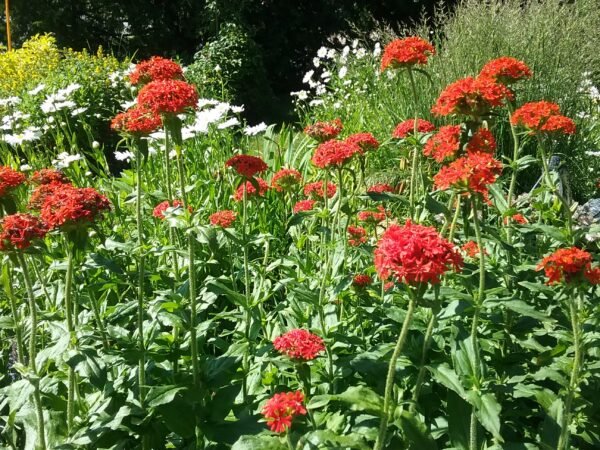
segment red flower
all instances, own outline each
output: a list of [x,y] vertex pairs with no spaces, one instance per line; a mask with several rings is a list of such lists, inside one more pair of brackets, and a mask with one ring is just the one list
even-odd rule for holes
[[[414,125],[415,119],[410,119],[402,122],[397,125],[392,134],[392,137],[399,139],[407,137],[409,135],[414,133]],[[426,133],[431,132],[435,130],[435,126],[430,122],[426,120],[421,119],[417,119],[417,133]]]
[[173,61],[159,56],[154,56],[149,59],[138,63],[135,68],[129,76],[129,79],[132,85],[145,84],[152,81],[161,80],[183,79],[183,71],[180,65]]
[[311,199],[307,200],[302,200],[297,202],[293,207],[293,213],[296,214],[300,212],[310,211],[314,208],[315,202],[316,204],[315,200],[309,200]]
[[353,277],[352,285],[357,288],[360,289],[364,288],[369,285],[372,284],[373,280],[369,275],[363,274],[358,274]]
[[218,226],[224,228],[229,228],[233,223],[236,220],[237,216],[235,212],[230,210],[223,210],[212,214],[209,218],[210,223],[215,226]]
[[[480,253],[480,249],[477,243],[476,242],[471,240],[471,241],[466,242],[461,248],[469,257],[474,258]],[[484,248],[484,254],[487,254],[487,252]]]
[[[179,208],[183,207],[183,201],[175,199],[172,204],[172,206],[168,200],[164,201],[155,206],[153,212],[153,216],[161,220],[165,219],[165,214],[164,216],[165,211],[169,208]],[[188,210],[190,213],[193,211],[191,207],[192,206],[188,206]]]
[[294,329],[276,338],[273,343],[275,349],[293,359],[306,361],[314,359],[325,349],[323,341],[320,337],[303,329]]
[[547,284],[564,283],[568,284],[575,282],[586,280],[592,284],[600,284],[600,268],[591,266],[593,256],[589,253],[576,247],[567,248],[559,249],[550,255],[546,256],[537,267],[536,270],[544,270],[545,274],[548,279]]
[[69,184],[54,185],[51,191],[44,199],[41,210],[41,217],[48,225],[52,229],[60,228],[64,230],[86,225],[101,217],[104,212],[110,209],[110,203],[108,199],[99,193],[93,188],[77,188]]
[[40,170],[33,173],[30,180],[33,184],[40,185],[44,185],[53,183],[57,183],[61,184],[70,183],[70,181],[66,175],[62,172],[58,170],[49,168],[45,168]]
[[515,58],[505,56],[490,61],[484,65],[478,77],[491,79],[493,81],[507,85],[532,76],[532,72],[528,66],[523,62]]
[[341,166],[346,163],[356,154],[362,152],[358,146],[350,144],[344,141],[329,140],[320,144],[316,149],[314,154],[311,160],[314,165],[322,169]]
[[516,110],[511,117],[511,123],[516,126],[520,126],[529,129],[531,133],[548,132],[557,132],[567,134],[575,134],[575,123],[570,119],[561,115],[559,106],[555,103],[544,101],[526,103]]
[[439,283],[442,275],[452,268],[459,270],[462,266],[463,260],[452,244],[439,235],[435,228],[412,223],[408,219],[404,226],[394,225],[390,226],[385,232],[378,243],[375,253],[375,267],[382,279],[386,279],[391,276],[395,277],[398,281],[413,285],[421,283],[430,283],[435,284]]
[[446,159],[454,158],[460,150],[460,140],[462,131],[459,125],[449,125],[440,127],[439,131],[428,140],[423,149],[423,154],[433,158],[438,162],[442,162]]
[[198,95],[194,86],[182,80],[160,80],[150,82],[141,89],[138,95],[138,104],[142,106],[150,109],[157,114],[179,114],[190,108],[195,109],[197,105]]
[[118,114],[111,120],[111,128],[118,132],[139,136],[148,135],[156,130],[163,124],[160,116],[147,107],[136,105],[124,112]]
[[369,193],[382,193],[386,192],[390,193],[394,193],[394,189],[391,185],[384,183],[379,183],[374,185],[373,185],[367,189],[368,194]]
[[358,212],[357,216],[358,220],[362,222],[366,222],[370,224],[377,224],[385,220],[388,215],[384,208],[382,206],[378,206],[377,211],[362,211]]
[[528,220],[521,214],[520,213],[516,213],[511,216],[507,217],[504,218],[503,223],[506,225],[508,225],[510,221],[513,221],[519,224],[527,224]]
[[414,36],[402,39],[397,39],[389,43],[384,49],[380,67],[382,72],[389,67],[396,68],[410,67],[418,64],[423,65],[427,63],[428,57],[435,54],[435,49],[429,42],[419,37]]
[[468,153],[475,152],[480,152],[494,154],[496,147],[496,143],[495,139],[493,135],[489,130],[481,127],[478,131],[476,131],[467,144],[466,149]]
[[434,177],[434,183],[436,188],[444,190],[453,187],[460,191],[477,192],[487,196],[488,191],[487,186],[495,182],[502,170],[502,163],[494,158],[488,153],[474,152],[462,157],[443,167]]
[[278,393],[266,402],[262,410],[262,414],[266,419],[270,430],[277,433],[282,433],[287,431],[291,426],[293,418],[298,415],[306,415],[308,410],[303,406],[304,396],[300,390],[294,392]]
[[18,214],[5,216],[0,223],[0,251],[22,250],[31,246],[32,242],[36,239],[43,239],[48,231],[47,227],[38,217],[27,214]]
[[[320,181],[307,184],[304,188],[304,196],[311,197],[316,200],[320,200],[324,198],[325,194],[323,189],[324,185],[324,181]],[[336,194],[337,188],[334,183],[328,182],[326,191],[327,198],[332,198]]]
[[15,188],[22,184],[26,179],[24,174],[13,169],[7,166],[0,166],[0,198],[4,197],[8,194]]
[[244,185],[246,188],[246,194],[247,198],[256,197],[263,197],[269,189],[269,186],[267,182],[261,178],[258,177],[254,179],[257,183],[259,188],[258,193],[254,185],[249,181],[244,182],[238,187],[233,197],[235,201],[243,201]]
[[360,245],[366,243],[367,239],[367,234],[366,230],[362,227],[358,226],[348,226],[347,231],[349,237],[348,241],[349,245],[355,247]]
[[227,162],[226,160],[225,166],[234,168],[238,174],[250,178],[254,177],[257,174],[263,172],[268,169],[267,164],[259,157],[243,154],[232,156]]
[[512,100],[513,96],[512,92],[504,85],[494,82],[489,79],[481,78],[466,77],[455,82],[446,87],[439,97],[431,111],[437,115],[444,116],[453,114],[460,115],[467,115],[477,117],[486,115],[495,107],[502,106],[507,99]]
[[395,284],[393,281],[391,281],[384,284],[384,291],[387,292],[394,288]]
[[271,181],[271,185],[276,191],[280,192],[285,191],[289,191],[302,182],[302,176],[298,170],[294,169],[290,169],[282,168],[276,173],[274,175]]
[[372,150],[376,150],[380,144],[378,140],[370,133],[367,132],[363,133],[357,133],[350,135],[343,141],[351,145],[355,145],[359,147],[361,153]]
[[58,182],[52,182],[48,184],[42,184],[35,189],[32,193],[28,205],[28,209],[37,210],[41,210],[43,204],[46,198],[53,193],[57,189],[61,190],[66,183]]
[[320,142],[324,142],[333,139],[338,136],[343,129],[343,125],[340,119],[337,118],[330,122],[318,122],[312,125],[305,127],[304,132],[306,134],[310,137]]

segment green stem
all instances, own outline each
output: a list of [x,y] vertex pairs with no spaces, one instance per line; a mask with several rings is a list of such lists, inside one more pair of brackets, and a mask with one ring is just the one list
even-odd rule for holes
[[397,360],[403,349],[407,337],[410,324],[415,309],[416,299],[413,294],[411,296],[407,311],[398,340],[390,361],[386,381],[384,401],[383,412],[380,424],[378,436],[375,445],[374,450],[382,450],[385,443],[387,428],[392,408],[394,404],[392,397],[392,389],[393,389]]
[[242,213],[242,231],[243,253],[244,283],[244,289],[246,306],[244,314],[245,318],[244,323],[244,336],[248,344],[248,348],[244,354],[243,361],[243,376],[242,385],[243,399],[244,403],[247,403],[248,397],[248,391],[247,380],[249,372],[250,344],[250,338],[252,314],[250,308],[250,294],[249,259],[249,252],[247,240],[247,182],[244,178],[243,182]]
[[137,323],[139,343],[138,374],[138,390],[140,402],[143,408],[145,397],[146,387],[145,364],[144,320],[145,310],[144,302],[145,266],[145,256],[143,234],[142,211],[142,152],[140,146],[143,145],[141,139],[135,142],[136,157],[135,155],[136,169],[136,215],[137,237],[138,249],[139,253],[138,258],[137,302]]
[[437,323],[437,315],[433,312],[429,321],[424,340],[421,357],[419,371],[416,381],[412,399],[412,403],[409,410],[413,413],[416,409],[421,389],[425,378],[426,370],[425,364],[426,362],[432,339],[433,331]]
[[17,360],[20,364],[24,364],[24,350],[22,332],[22,327],[16,301],[14,294],[12,280],[12,275],[9,271],[7,287],[8,290],[7,295],[9,299],[11,311],[13,317],[15,329],[15,336],[17,344]]
[[519,157],[520,151],[520,141],[515,127],[510,120],[515,108],[513,106],[509,101],[508,109],[509,107],[509,121],[513,143],[513,157],[512,164],[513,164],[509,189],[507,202],[508,208],[512,207],[513,198],[515,193],[517,177],[518,173],[517,161]]
[[289,429],[286,433],[286,442],[289,449],[290,450],[295,450],[291,437],[290,431]]
[[451,243],[453,240],[454,236],[458,219],[459,216],[461,211],[461,207],[462,197],[458,196],[455,213],[450,227],[448,239]]
[[[71,347],[75,338],[74,333],[74,329],[72,313],[73,309],[72,300],[72,292],[74,261],[74,253],[73,244],[67,240],[67,269],[65,278],[64,297],[67,326],[67,331],[70,337],[69,347]],[[68,433],[71,434],[73,427],[74,410],[75,380],[75,373],[73,368],[69,366],[68,378],[67,409],[67,425]]]
[[418,140],[418,96],[412,68],[407,69],[414,101],[414,125],[413,129],[415,142],[415,146],[413,149],[411,168],[409,200],[410,208],[410,217],[416,220],[415,213],[415,203],[417,183],[416,180],[420,152],[417,144]]
[[34,404],[36,413],[37,429],[37,449],[46,450],[45,430],[44,425],[44,420],[39,383],[39,376],[36,365],[36,341],[38,321],[37,316],[37,306],[32,286],[32,283],[27,264],[24,257],[21,253],[17,253],[17,258],[22,270],[24,280],[29,302],[31,326],[31,330],[29,342],[29,367],[33,374],[34,379],[31,381],[34,387]]

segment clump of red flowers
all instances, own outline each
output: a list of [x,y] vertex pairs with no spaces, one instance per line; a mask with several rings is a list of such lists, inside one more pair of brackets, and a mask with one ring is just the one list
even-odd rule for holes
[[129,76],[129,79],[132,85],[146,84],[152,81],[162,80],[181,79],[183,78],[183,71],[180,65],[172,60],[158,56],[154,56],[149,59],[142,61],[136,65],[134,69]]
[[303,404],[304,396],[301,391],[278,393],[266,402],[262,409],[262,413],[266,420],[267,424],[271,431],[278,433],[286,432],[291,426],[293,418],[298,415],[306,415],[307,411]]
[[586,281],[592,284],[600,284],[600,267],[596,267],[592,268],[592,255],[588,252],[576,247],[559,249],[544,258],[537,267],[536,270],[544,270],[545,274],[548,279],[547,284],[552,284],[561,283],[570,284],[576,282]]
[[156,205],[153,211],[153,216],[161,220],[165,219],[165,214],[164,216],[165,211],[169,208],[179,208],[183,207],[183,202],[179,200],[173,200],[172,204],[167,200],[166,200]]
[[188,109],[194,109],[197,107],[198,95],[194,86],[182,80],[160,80],[150,82],[141,89],[138,95],[138,104],[150,109],[157,114],[179,114],[184,112]]
[[382,206],[378,206],[377,211],[362,211],[358,212],[357,217],[359,221],[364,222],[375,225],[385,220],[388,214]]
[[518,81],[532,77],[532,71],[525,63],[515,58],[505,56],[490,61],[484,65],[479,75],[482,78],[488,78],[495,82],[509,85]]
[[376,150],[380,144],[378,140],[370,133],[365,132],[363,133],[356,133],[351,135],[346,138],[344,142],[348,144],[358,146],[361,153],[367,151]]
[[294,329],[274,339],[273,344],[275,349],[293,359],[306,361],[315,359],[325,348],[322,338],[304,329]]
[[58,170],[50,168],[46,168],[34,172],[30,179],[31,183],[38,185],[44,185],[54,183],[58,183],[63,184],[71,182],[66,175],[62,172]]
[[240,154],[232,157],[226,161],[225,166],[233,168],[238,174],[248,178],[253,178],[256,174],[261,173],[268,169],[267,164],[259,157],[244,154]]
[[230,210],[224,210],[213,213],[211,216],[210,214],[209,220],[212,225],[217,226],[224,228],[229,228],[233,223],[236,220],[237,216],[235,212]]
[[[392,134],[392,137],[399,139],[407,137],[409,135],[414,133],[414,125],[415,119],[410,119],[402,122],[397,125]],[[435,126],[430,122],[426,120],[422,119],[417,119],[417,133],[426,133],[431,132],[435,130]]]
[[416,65],[426,65],[428,57],[435,54],[435,48],[427,41],[419,37],[414,36],[402,39],[397,39],[391,42],[384,48],[380,68],[382,72],[389,68],[399,68],[410,67]]
[[506,226],[507,225],[512,221],[513,221],[519,224],[527,224],[528,222],[526,218],[521,214],[520,213],[516,213],[511,216],[508,216],[504,218],[503,222]]
[[466,152],[482,152],[487,153],[494,154],[496,147],[496,142],[494,137],[492,133],[488,129],[484,128],[479,128],[473,135],[469,140],[466,147]]
[[[462,251],[468,256],[472,258],[478,257],[476,256],[480,254],[480,249],[477,243],[476,242],[471,240],[471,241],[466,242],[461,248]],[[484,248],[484,254],[487,254],[487,252]]]
[[26,178],[24,174],[13,169],[7,166],[0,166],[0,197],[4,197],[14,189],[20,185],[25,182]]
[[439,283],[442,275],[451,269],[459,270],[462,266],[463,259],[451,243],[442,237],[434,228],[412,223],[408,219],[404,226],[392,225],[386,230],[378,243],[375,252],[375,268],[382,279],[386,279],[391,276],[402,282],[411,285],[416,285],[422,283],[430,283],[435,284]]
[[460,125],[448,125],[440,127],[439,131],[428,140],[423,149],[423,154],[434,159],[438,162],[443,162],[444,160],[454,158],[460,150],[460,140],[462,131]]
[[329,122],[318,122],[314,124],[306,126],[304,130],[305,134],[321,143],[335,138],[338,136],[343,129],[343,125],[340,119],[337,118]]
[[27,207],[32,210],[41,210],[43,204],[47,196],[51,194],[57,189],[61,189],[65,183],[59,182],[52,182],[48,184],[42,184],[35,188],[30,197]]
[[431,110],[435,114],[440,116],[455,115],[465,115],[477,118],[487,115],[495,107],[502,106],[506,100],[512,100],[514,96],[512,92],[505,86],[495,82],[487,78],[480,78],[466,77],[448,85],[442,92]]
[[[304,188],[304,196],[311,197],[316,200],[320,200],[325,198],[324,185],[324,181],[315,182],[306,184]],[[328,182],[327,185],[326,192],[327,198],[331,198],[335,195],[337,191],[337,187],[334,183]]]
[[275,190],[279,192],[288,191],[292,190],[297,185],[302,183],[302,176],[298,170],[294,169],[289,169],[283,168],[276,172],[271,181],[271,185]]
[[348,240],[348,244],[354,247],[359,246],[367,242],[367,231],[363,227],[357,226],[348,226],[347,231],[349,237]]
[[105,196],[100,194],[93,188],[88,187],[84,188],[78,188],[68,184],[55,185],[51,192],[45,197],[41,209],[41,218],[48,225],[50,229],[55,229],[59,228],[65,231],[72,228],[76,228],[87,225],[101,217],[104,212],[110,210],[110,202]]
[[488,185],[494,183],[502,170],[502,163],[494,158],[490,153],[474,152],[466,155],[441,168],[441,169],[434,177],[434,184],[436,188],[444,190],[452,187],[465,193],[471,193],[475,192],[480,193],[486,198],[488,194]]
[[516,126],[520,126],[526,128],[532,133],[553,133],[574,134],[576,130],[575,124],[571,119],[560,114],[560,107],[555,103],[544,101],[526,103],[516,110],[511,117],[511,123]]
[[379,183],[369,187],[367,190],[368,193],[394,193],[394,189],[391,185],[384,183]]
[[117,132],[126,133],[131,135],[140,136],[148,135],[152,133],[162,125],[161,117],[151,109],[147,107],[136,105],[124,112],[118,114],[111,120],[111,128]]
[[244,186],[246,190],[246,198],[257,197],[263,197],[270,188],[269,184],[263,179],[259,177],[254,179],[258,186],[258,191],[254,186],[251,181],[247,181],[239,186],[235,192],[233,197],[235,201],[242,201],[244,193]]
[[33,241],[37,239],[43,239],[48,231],[48,228],[44,222],[37,217],[29,214],[16,214],[5,216],[0,223],[0,251],[23,250],[31,246]]
[[356,288],[361,289],[363,289],[371,284],[372,284],[373,280],[369,275],[363,274],[358,274],[353,277],[352,285]]
[[322,169],[335,167],[339,167],[351,160],[354,155],[361,152],[360,148],[357,146],[344,141],[329,140],[320,144],[316,149],[311,161],[316,166]]
[[296,214],[300,212],[312,211],[316,202],[317,201],[308,199],[309,200],[303,200],[296,202],[294,206],[293,207],[293,213]]

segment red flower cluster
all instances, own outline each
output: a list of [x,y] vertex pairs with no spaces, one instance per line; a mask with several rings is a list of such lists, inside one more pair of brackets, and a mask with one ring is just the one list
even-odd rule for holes
[[384,208],[382,206],[378,206],[377,211],[362,211],[358,212],[357,217],[359,221],[364,222],[371,224],[377,224],[385,220],[388,215]]
[[58,170],[49,168],[45,168],[40,170],[33,173],[30,180],[33,184],[40,185],[44,185],[53,183],[57,183],[61,184],[70,183],[70,181],[66,175],[62,172]]
[[508,85],[526,78],[529,78],[533,75],[531,69],[523,62],[515,58],[505,56],[490,61],[484,65],[479,75],[482,78],[487,78],[495,82]]
[[0,223],[0,251],[22,250],[31,246],[32,242],[36,239],[43,239],[48,231],[47,227],[38,217],[22,213],[5,216]]
[[282,168],[276,173],[274,175],[271,181],[271,185],[276,191],[280,192],[285,191],[289,191],[302,182],[302,176],[298,170],[294,169],[290,169]]
[[507,99],[512,101],[513,97],[513,93],[505,86],[486,78],[480,78],[466,77],[455,82],[446,87],[437,100],[431,111],[440,116],[445,116],[453,114],[458,115],[466,115],[476,117],[486,116],[494,107],[502,106]]
[[303,404],[304,396],[300,390],[294,392],[278,393],[266,402],[262,410],[262,414],[266,419],[270,430],[277,433],[282,433],[287,431],[291,426],[293,418],[298,415],[306,415],[307,411]]
[[440,170],[434,177],[434,183],[436,188],[444,190],[453,187],[461,191],[476,192],[480,193],[486,197],[488,193],[487,185],[494,183],[502,170],[502,163],[494,158],[488,153],[477,152],[475,153],[470,153],[454,161]]
[[258,185],[258,193],[254,185],[249,181],[244,182],[238,187],[233,197],[235,201],[243,201],[244,189],[244,185],[246,190],[246,196],[248,199],[252,197],[263,197],[270,188],[268,183],[263,179],[258,177],[254,179]]
[[325,348],[322,338],[303,329],[294,329],[274,339],[273,344],[275,349],[293,359],[306,361],[315,359]]
[[174,208],[178,208],[183,207],[183,202],[179,200],[173,200],[172,206],[168,199],[156,205],[153,211],[153,216],[162,220],[166,218],[164,214],[167,209],[171,207]]
[[304,132],[306,134],[319,142],[324,142],[336,138],[343,129],[343,125],[340,119],[337,118],[330,122],[318,122],[312,125],[305,127]]
[[54,184],[49,186],[53,186],[50,193],[45,196],[41,209],[41,219],[52,229],[60,228],[64,230],[77,227],[83,226],[92,222],[98,218],[106,211],[110,210],[110,203],[108,199],[99,193],[93,188],[77,188],[69,184]]
[[346,163],[356,154],[361,152],[360,148],[357,146],[344,141],[329,140],[320,144],[316,149],[314,154],[311,160],[314,165],[322,169],[341,166]]
[[259,157],[244,154],[240,154],[232,157],[226,161],[225,166],[233,168],[238,174],[248,178],[253,178],[256,174],[261,173],[268,169],[267,164]]
[[[480,254],[480,249],[477,243],[476,242],[471,240],[471,241],[466,242],[461,248],[466,254],[468,256],[472,258],[478,257],[476,256]],[[487,254],[487,252],[484,248],[484,254]]]
[[447,125],[440,127],[438,132],[431,137],[426,143],[423,149],[423,154],[434,159],[438,162],[442,162],[446,159],[453,159],[461,149],[460,140],[462,131],[460,125]]
[[388,228],[381,238],[375,251],[375,267],[381,278],[386,279],[393,275],[398,281],[413,285],[424,283],[436,284],[440,282],[441,276],[451,268],[458,270],[462,267],[463,262],[462,258],[451,243],[439,235],[435,228],[412,223],[408,219],[404,226],[393,225]]
[[195,87],[182,80],[159,80],[150,82],[141,89],[138,95],[138,104],[150,109],[157,114],[179,114],[190,108],[194,109],[197,107],[198,97]]
[[[325,195],[324,188],[324,182],[322,181],[310,183],[305,185],[304,190],[304,195],[308,197],[312,197],[313,199],[318,200],[324,199]],[[335,195],[337,191],[337,187],[334,183],[328,182],[326,192],[327,198],[331,198]]]
[[394,189],[391,185],[384,183],[379,183],[369,187],[367,190],[368,193],[383,193],[387,192],[390,193],[394,193]]
[[4,197],[13,189],[17,187],[23,183],[26,179],[24,174],[13,169],[7,166],[0,166],[0,197]]
[[32,193],[27,207],[32,210],[41,210],[43,204],[46,198],[50,195],[57,189],[61,189],[65,183],[57,182],[53,182],[48,184],[42,184],[35,189]]
[[370,133],[365,132],[363,133],[356,133],[349,136],[345,139],[345,142],[351,145],[359,146],[360,153],[372,150],[376,150],[380,144],[378,140]]
[[372,284],[373,280],[369,275],[363,274],[358,274],[353,277],[352,285],[356,288],[360,289],[364,288],[369,285]]
[[210,223],[215,226],[218,226],[224,228],[229,228],[233,223],[236,220],[237,216],[235,212],[230,210],[223,210],[212,214],[209,218]]
[[362,227],[358,226],[348,226],[347,230],[348,236],[349,234],[348,243],[349,245],[355,247],[360,245],[366,243],[367,239],[367,234],[366,230]]
[[[392,134],[392,137],[399,139],[407,137],[409,135],[414,133],[414,125],[415,119],[410,119],[402,122],[397,125]],[[417,119],[417,133],[426,133],[431,132],[435,130],[435,126],[430,122],[426,120],[421,119]]]
[[300,212],[303,212],[310,211],[314,208],[315,202],[316,204],[315,200],[309,200],[311,199],[307,200],[303,200],[296,202],[294,206],[293,207],[293,213],[296,214]]
[[559,106],[555,103],[544,101],[526,103],[512,114],[511,123],[516,126],[520,126],[529,129],[531,133],[550,133],[554,132],[568,134],[574,134],[576,130],[574,122],[570,119],[561,115]]
[[558,250],[543,259],[535,270],[544,270],[545,274],[548,279],[547,284],[564,283],[568,284],[575,282],[587,280],[590,284],[600,284],[600,267],[596,267],[592,268],[592,255],[589,253],[576,247],[572,247]]
[[183,79],[183,71],[180,65],[169,59],[157,56],[154,56],[149,59],[138,63],[135,68],[129,76],[131,84],[136,85],[148,83],[152,81],[160,80]]
[[423,65],[427,63],[428,57],[435,54],[435,49],[429,42],[419,37],[414,36],[402,39],[397,39],[389,43],[384,49],[380,68],[382,72],[390,67],[395,68],[400,68],[413,66],[418,64]]
[[527,224],[528,220],[521,214],[520,213],[516,213],[509,217],[505,217],[503,221],[504,224],[507,225],[512,221],[513,221],[519,224]]
[[118,132],[139,136],[148,135],[156,130],[162,125],[162,121],[160,115],[159,115],[147,107],[136,105],[124,112],[118,114],[111,120],[111,128]]
[[496,149],[496,143],[495,139],[493,135],[488,129],[484,128],[480,128],[472,136],[467,144],[466,149],[468,153],[475,152],[480,152],[494,154]]

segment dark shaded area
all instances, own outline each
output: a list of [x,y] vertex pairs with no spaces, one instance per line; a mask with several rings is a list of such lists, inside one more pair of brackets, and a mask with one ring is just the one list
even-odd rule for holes
[[49,32],[55,35],[60,46],[94,50],[101,46],[120,57],[134,56],[136,60],[153,55],[177,57],[187,64],[192,63],[196,53],[218,38],[223,26],[234,24],[242,29],[252,41],[252,48],[257,50],[255,63],[256,75],[248,74],[246,83],[254,84],[236,88],[233,101],[245,91],[253,92],[252,96],[241,99],[246,103],[247,111],[257,111],[260,119],[275,120],[289,117],[289,92],[300,88],[302,74],[310,63],[310,59],[330,34],[338,32],[351,32],[353,25],[362,30],[369,30],[378,21],[394,26],[418,19],[423,12],[432,12],[435,0],[376,0],[366,1],[310,0],[287,1],[275,0],[12,0],[11,7],[14,41],[17,46],[32,34]]

